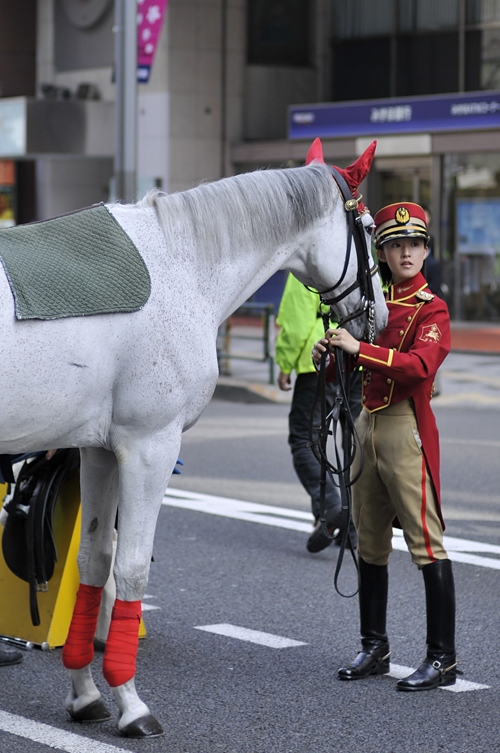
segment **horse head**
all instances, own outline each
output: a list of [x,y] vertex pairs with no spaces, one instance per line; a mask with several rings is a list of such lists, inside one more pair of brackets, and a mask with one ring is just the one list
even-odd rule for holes
[[[370,254],[373,219],[361,200],[362,196],[358,192],[359,186],[368,174],[374,157],[376,140],[352,164],[345,168],[331,167],[335,187],[333,193],[336,198],[337,194],[343,201],[335,203],[337,208],[343,204],[342,211],[346,219],[341,227],[345,227],[347,234],[342,259],[336,252],[334,264],[329,252],[328,263],[319,269],[321,282],[317,287],[324,301],[330,304],[339,317],[339,321],[357,338],[370,335],[367,298],[371,297],[374,303],[372,307],[375,331],[371,336],[380,334],[387,322],[387,310],[375,265]],[[325,164],[322,145],[320,139],[316,137],[308,152],[305,166],[315,163]],[[338,248],[339,231],[337,210],[332,215],[332,224],[328,229],[334,231],[337,241],[334,245]],[[362,254],[358,245],[357,254],[353,253],[354,242],[351,234],[356,224],[359,230],[358,244],[364,245]],[[355,223],[349,221],[348,213],[354,209],[358,217]],[[353,197],[351,203],[346,195],[346,187]],[[344,195],[340,185],[345,180]]]

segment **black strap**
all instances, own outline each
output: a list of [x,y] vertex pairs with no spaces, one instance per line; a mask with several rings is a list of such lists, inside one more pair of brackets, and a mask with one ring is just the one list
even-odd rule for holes
[[[322,355],[309,426],[309,443],[314,454],[321,466],[320,483],[320,520],[323,533],[329,538],[333,538],[329,531],[326,516],[326,496],[327,476],[339,490],[341,499],[341,541],[334,578],[334,586],[339,595],[350,598],[356,595],[357,591],[351,594],[345,594],[340,591],[338,581],[346,547],[350,546],[351,554],[358,573],[358,564],[351,535],[352,509],[352,486],[359,478],[364,460],[362,447],[350,408],[349,399],[350,381],[349,360],[341,349],[334,348],[335,355],[337,379],[334,386],[335,395],[332,409],[327,415],[326,404],[326,366],[327,350]],[[361,454],[360,471],[351,479],[351,469],[358,450]],[[328,459],[327,445],[329,436],[333,437],[335,464]],[[318,402],[320,410],[320,428],[315,437],[314,423]],[[338,445],[338,430],[339,426],[341,431],[342,451]],[[328,316],[323,316],[325,332],[329,325]]]

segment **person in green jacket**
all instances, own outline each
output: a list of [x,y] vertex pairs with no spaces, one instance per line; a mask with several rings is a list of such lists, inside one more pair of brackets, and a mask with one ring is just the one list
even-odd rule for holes
[[[296,375],[289,418],[289,444],[291,449],[294,468],[301,483],[311,499],[312,512],[315,520],[313,531],[307,542],[308,551],[315,554],[331,544],[332,540],[323,532],[320,521],[320,466],[309,444],[309,427],[317,381],[317,373],[311,357],[311,351],[314,344],[324,336],[323,322],[319,310],[319,295],[311,292],[289,273],[278,312],[277,323],[281,328],[276,344],[276,361],[279,367],[278,386],[283,391],[291,390],[291,375],[294,370]],[[330,534],[339,527],[341,516],[341,501],[338,489],[327,476],[326,499],[326,518]],[[361,374],[356,370],[351,378],[350,407],[354,419],[358,416],[361,409]],[[333,404],[333,384],[328,383],[326,389],[328,412]],[[314,421],[314,428],[317,433],[320,420],[318,405]],[[353,527],[352,534],[353,542],[356,535]]]

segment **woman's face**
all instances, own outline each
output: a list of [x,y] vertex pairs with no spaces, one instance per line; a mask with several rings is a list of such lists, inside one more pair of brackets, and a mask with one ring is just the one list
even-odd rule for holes
[[391,271],[394,283],[398,284],[402,282],[413,278],[421,271],[426,255],[427,249],[423,239],[415,237],[408,237],[406,238],[400,238],[388,241],[381,246],[377,253],[380,260],[387,263]]

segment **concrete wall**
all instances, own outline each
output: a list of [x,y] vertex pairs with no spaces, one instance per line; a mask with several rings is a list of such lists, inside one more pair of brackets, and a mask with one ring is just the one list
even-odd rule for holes
[[246,67],[246,93],[244,111],[245,126],[244,131],[244,139],[282,139],[287,137],[287,106],[293,104],[305,104],[316,101],[316,85],[317,77],[315,68],[305,68],[258,66],[254,65]]
[[[222,41],[221,35],[223,0],[170,0],[162,29],[149,84],[139,84],[138,127],[138,160],[137,171],[140,185],[146,187],[156,181],[169,191],[185,190],[203,181],[215,180],[230,172],[229,159],[223,160]],[[57,72],[54,61],[54,0],[38,0],[38,40],[37,77],[38,93],[43,82],[75,90],[81,82],[95,83],[104,100],[115,101],[115,87],[111,80],[112,67],[106,67]],[[225,129],[227,143],[242,139],[242,112],[244,67],[245,0],[225,0],[227,16]],[[57,172],[65,169],[60,165]]]
[[36,196],[37,200],[36,213],[37,219],[45,219],[66,213],[108,199],[109,182],[113,174],[113,159],[99,159],[41,158],[36,161]]
[[[230,172],[227,160],[223,160],[222,134],[224,113],[222,71],[222,18],[223,0],[170,0],[167,20],[169,60],[168,87],[170,99],[170,192],[184,190],[202,181],[215,180]],[[226,96],[225,117],[227,141],[242,139],[242,114],[244,65],[245,1],[241,0],[226,0],[227,14],[226,58]]]

